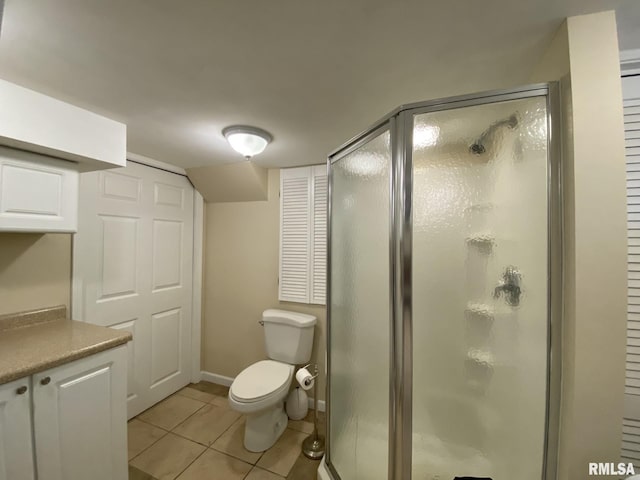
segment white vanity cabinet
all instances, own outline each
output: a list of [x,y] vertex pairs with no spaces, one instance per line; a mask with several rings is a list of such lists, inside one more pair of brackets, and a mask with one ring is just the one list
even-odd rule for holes
[[25,152],[0,146],[0,231],[59,232],[75,232],[77,228],[77,218],[79,173],[71,162],[55,159],[32,153]]
[[[7,399],[0,423],[0,467],[3,461],[10,462],[0,473],[0,480],[32,480],[37,470],[37,480],[124,480],[128,479],[127,452],[126,384],[126,346],[122,345],[36,374],[20,381],[0,386],[0,401]],[[19,394],[18,389],[26,385],[29,391]],[[31,455],[31,444],[35,450]]]
[[126,372],[126,346],[122,346],[37,374],[33,376],[34,429],[37,471],[39,480],[125,480],[128,474],[127,459]]
[[0,480],[35,480],[35,475],[33,464],[32,433],[30,377],[5,384],[0,386]]
[[33,376],[34,429],[37,471],[39,480],[125,480],[128,474],[127,459],[126,372],[126,346],[122,346],[37,374]]

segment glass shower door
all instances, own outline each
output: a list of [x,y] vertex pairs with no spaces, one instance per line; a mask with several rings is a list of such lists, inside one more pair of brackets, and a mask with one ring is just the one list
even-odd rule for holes
[[389,258],[391,151],[389,130],[385,130],[373,135],[356,149],[334,161],[331,168],[331,227],[330,247],[331,256],[329,309],[330,313],[329,351],[330,371],[329,462],[343,480],[382,480],[387,478],[389,385],[389,321],[390,275]]
[[540,480],[544,463],[548,358],[548,281],[547,120],[546,97],[540,96],[413,115],[413,269],[413,480],[449,480],[459,477],[485,477],[495,479]]

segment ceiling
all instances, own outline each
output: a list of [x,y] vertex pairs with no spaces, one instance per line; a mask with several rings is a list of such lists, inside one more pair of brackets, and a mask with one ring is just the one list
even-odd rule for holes
[[128,151],[184,167],[212,165],[242,160],[226,143],[220,132],[226,125],[247,124],[267,129],[274,137],[274,143],[254,161],[265,167],[322,163],[330,151],[399,104],[450,95],[525,84],[536,61],[565,17],[620,7],[627,10],[621,19],[620,42],[624,48],[640,47],[640,1],[634,0],[348,0],[6,0],[0,42],[0,77],[125,122],[128,126]]
[[620,50],[640,49],[640,1],[636,0],[626,0],[617,8],[616,13],[619,37],[619,46]]

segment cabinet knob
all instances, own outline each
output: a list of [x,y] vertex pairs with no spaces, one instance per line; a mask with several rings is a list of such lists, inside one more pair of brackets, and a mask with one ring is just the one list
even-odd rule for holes
[[41,384],[42,385],[48,385],[50,383],[51,379],[48,375],[47,377],[42,378],[40,382]]
[[25,394],[27,392],[28,388],[27,386],[20,386],[20,387],[16,389],[16,394],[21,395]]

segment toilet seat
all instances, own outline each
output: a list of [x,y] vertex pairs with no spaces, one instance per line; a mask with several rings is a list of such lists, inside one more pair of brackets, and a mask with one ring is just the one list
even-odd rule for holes
[[251,404],[265,401],[272,397],[280,397],[287,392],[293,376],[294,366],[287,364],[271,360],[262,360],[246,368],[236,377],[231,386],[229,391],[229,395],[232,400],[241,404]]

